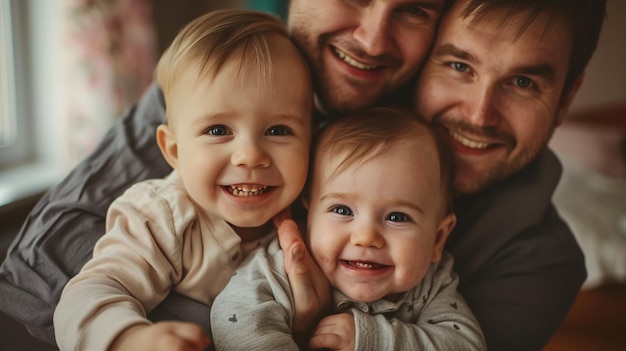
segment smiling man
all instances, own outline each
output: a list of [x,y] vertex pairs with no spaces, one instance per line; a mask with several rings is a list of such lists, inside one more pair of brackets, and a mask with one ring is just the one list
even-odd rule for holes
[[459,1],[444,18],[433,52],[420,77],[416,102],[417,110],[445,130],[456,157],[456,190],[462,194],[474,193],[517,172],[530,162],[547,143],[555,127],[562,121],[582,79],[582,74],[569,86],[565,88],[574,34],[570,28],[570,19],[548,11],[536,14],[537,18],[529,18],[532,14],[523,12],[511,18],[510,8],[475,9],[480,12],[465,17],[463,11],[468,1]]
[[595,48],[605,14],[605,1],[587,0],[525,0],[457,0],[444,16],[432,51],[419,77],[414,107],[444,134],[454,154],[456,171],[455,180],[457,224],[445,247],[455,256],[455,267],[460,277],[459,289],[480,322],[490,350],[541,350],[571,306],[585,278],[584,257],[568,227],[560,218],[551,202],[552,194],[560,178],[561,167],[555,156],[546,146],[554,130],[562,121],[582,81],[584,69]]
[[357,0],[320,0],[316,1],[304,0],[292,0],[290,4],[288,26],[291,35],[303,51],[312,68],[318,107],[328,113],[346,112],[370,106],[377,103],[393,94],[416,73],[427,54],[435,34],[437,23],[444,9],[445,0],[420,0],[416,1],[398,0],[373,1]]

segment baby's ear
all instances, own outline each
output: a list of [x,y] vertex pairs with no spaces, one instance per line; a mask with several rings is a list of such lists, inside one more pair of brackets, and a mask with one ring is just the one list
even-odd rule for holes
[[174,170],[179,170],[177,169],[178,159],[178,153],[176,139],[174,133],[171,129],[167,124],[162,124],[158,126],[156,133],[156,137],[157,143],[161,152],[165,159],[168,163]]
[[453,229],[456,223],[456,215],[452,213],[446,216],[441,222],[438,227],[436,235],[435,244],[433,250],[432,262],[439,262],[442,256],[442,253],[447,239],[449,235]]

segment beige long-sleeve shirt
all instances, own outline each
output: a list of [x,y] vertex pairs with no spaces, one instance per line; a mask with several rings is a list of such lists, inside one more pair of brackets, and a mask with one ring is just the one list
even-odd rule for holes
[[115,337],[127,327],[137,324],[150,324],[145,315],[161,302],[172,289],[179,293],[209,305],[226,284],[247,253],[242,251],[239,237],[225,221],[200,215],[188,197],[178,176],[173,172],[168,178],[142,182],[131,187],[111,205],[107,215],[107,233],[99,240],[94,249],[93,257],[65,287],[54,315],[55,334],[57,343],[61,350],[106,350]]

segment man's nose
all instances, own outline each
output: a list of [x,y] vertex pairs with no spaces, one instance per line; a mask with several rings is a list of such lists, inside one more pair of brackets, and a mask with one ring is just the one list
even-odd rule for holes
[[231,156],[231,163],[235,166],[243,166],[253,168],[267,168],[271,163],[271,159],[268,153],[259,144],[249,140],[244,140],[237,144],[234,151]]
[[385,54],[390,50],[392,37],[389,34],[389,20],[390,13],[385,7],[375,0],[368,6],[361,10],[359,25],[353,32],[353,36],[359,43],[363,51],[370,56],[379,56]]
[[499,118],[499,108],[498,106],[500,97],[497,87],[488,84],[480,85],[473,84],[465,91],[465,95],[462,112],[465,117],[472,125],[483,127],[497,125]]

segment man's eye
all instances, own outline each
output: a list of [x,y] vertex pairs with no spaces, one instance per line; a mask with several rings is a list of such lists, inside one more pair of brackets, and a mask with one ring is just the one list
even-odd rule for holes
[[228,128],[226,126],[222,125],[216,125],[208,128],[205,132],[205,134],[217,136],[221,136],[228,135],[230,132]]
[[428,17],[428,13],[418,6],[406,6],[399,8],[398,11],[402,12],[421,17]]
[[353,214],[351,210],[348,207],[339,205],[340,206],[335,206],[331,208],[331,212],[333,212],[339,215],[344,216],[352,216]]
[[521,76],[519,76],[515,78],[515,85],[521,88],[527,89],[528,88],[532,88],[534,85],[534,81],[527,77]]
[[469,70],[469,66],[466,64],[459,62],[453,62],[450,64],[453,69],[460,72],[466,72]]
[[285,126],[272,126],[267,130],[266,135],[275,136],[284,136],[293,134],[289,128]]
[[397,212],[395,212],[389,214],[386,219],[389,221],[394,222],[405,222],[410,220],[410,218],[405,214]]

